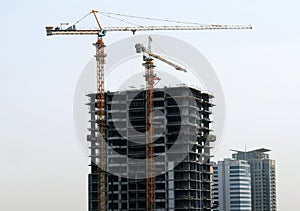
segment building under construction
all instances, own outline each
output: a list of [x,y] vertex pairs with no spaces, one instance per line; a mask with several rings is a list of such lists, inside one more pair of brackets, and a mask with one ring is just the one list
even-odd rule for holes
[[[203,211],[210,210],[212,205],[211,197],[212,168],[210,164],[210,155],[211,143],[216,139],[211,133],[212,95],[187,86],[154,88],[153,97],[153,108],[154,114],[153,118],[154,132],[154,158],[156,158],[154,165],[155,176],[154,181],[154,210],[199,210]],[[106,151],[105,198],[105,210],[147,210],[145,168],[144,162],[136,162],[146,160],[146,147],[145,142],[146,132],[146,90],[129,90],[120,92],[105,92],[105,114],[106,128],[105,139],[107,147]],[[89,211],[98,211],[99,169],[97,165],[97,159],[99,155],[98,133],[96,111],[96,94],[89,94],[90,120],[89,134],[87,138],[90,144],[91,159],[89,179]]]
[[[117,20],[126,21],[112,16],[118,16],[124,18],[136,18],[146,20],[182,23],[188,22],[124,15],[116,13],[107,13],[93,10],[70,26],[64,23],[59,26],[46,26],[47,36],[60,35],[97,35],[97,40],[94,44],[96,50],[97,94],[88,95],[90,99],[91,128],[88,137],[91,149],[91,173],[89,177],[89,209],[98,211],[111,210],[178,210],[182,209],[197,210],[210,210],[211,205],[210,186],[212,171],[209,164],[210,154],[210,142],[215,139],[210,134],[211,95],[202,93],[198,90],[186,87],[168,88],[153,91],[154,82],[156,78],[154,71],[153,57],[172,66],[177,70],[186,71],[169,61],[151,52],[151,42],[148,43],[148,50],[139,44],[135,46],[138,54],[143,52],[145,69],[146,90],[126,91],[119,93],[105,93],[105,45],[103,40],[107,32],[130,32],[134,34],[139,31],[210,30],[251,29],[251,26],[243,25],[202,24],[192,23],[188,26],[177,25],[173,26],[162,26],[104,27],[100,24],[97,14],[98,13]],[[78,29],[77,24],[90,15],[94,16],[98,27],[94,29],[85,27]],[[159,111],[159,115],[152,119],[153,111]],[[113,102],[113,96],[119,96],[120,100]],[[164,91],[169,91],[175,94],[168,95]],[[142,179],[145,171],[147,180]],[[108,172],[118,172],[118,174],[109,174]],[[117,104],[118,109],[112,108]],[[162,131],[162,135],[156,131]],[[114,125],[118,122],[118,126]]]

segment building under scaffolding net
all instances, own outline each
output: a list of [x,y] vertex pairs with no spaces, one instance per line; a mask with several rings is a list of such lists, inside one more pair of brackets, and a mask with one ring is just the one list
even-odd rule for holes
[[[154,173],[155,177],[154,204],[155,210],[199,210],[203,211],[211,210],[212,204],[211,195],[212,173],[212,167],[210,163],[210,156],[211,142],[215,141],[215,136],[211,135],[212,95],[191,87],[181,86],[154,89],[153,99],[154,153]],[[146,95],[145,90],[130,90],[119,92],[107,92],[105,96],[106,128],[105,140],[107,145],[106,172],[106,210],[146,210],[146,188],[145,169],[146,147],[145,142],[146,132]],[[89,94],[90,120],[89,134],[87,138],[90,143],[91,171],[89,175],[89,211],[98,211],[98,173],[97,159],[99,155],[99,143],[95,105],[96,99],[96,94]]]

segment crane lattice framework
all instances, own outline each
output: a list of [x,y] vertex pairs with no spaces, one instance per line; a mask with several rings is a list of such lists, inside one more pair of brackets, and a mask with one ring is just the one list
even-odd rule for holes
[[[95,10],[90,11],[84,18],[92,14],[94,16],[98,26],[98,29],[76,29],[76,24],[80,22],[78,20],[75,24],[67,28],[60,27],[46,26],[46,32],[47,36],[58,35],[97,35],[97,40],[94,44],[96,51],[95,55],[97,66],[96,73],[97,71],[97,95],[96,108],[98,132],[98,142],[97,140],[99,150],[98,165],[99,172],[98,179],[98,211],[106,211],[106,198],[105,193],[106,183],[105,179],[106,171],[106,146],[105,142],[106,132],[105,107],[105,81],[104,77],[105,51],[105,45],[103,39],[107,32],[131,32],[134,34],[138,31],[161,31],[170,30],[168,31],[177,30],[229,30],[252,29],[251,25],[229,25],[207,24],[198,24],[187,26],[145,26],[123,27],[102,27],[96,13],[102,13]],[[147,175],[151,176],[148,180],[147,191],[147,210],[150,211],[155,209],[154,200],[154,190],[153,167],[153,162],[147,170]],[[149,61],[145,61],[145,66],[148,71],[148,74],[152,75],[154,66],[150,57]],[[153,77],[148,77],[147,90],[153,88]],[[147,113],[152,112],[153,110],[153,104],[151,100],[147,102]],[[148,157],[153,157],[153,149],[147,147]],[[154,92],[147,91],[148,99],[150,99]],[[154,140],[148,140],[150,144]],[[150,129],[151,125],[146,126]],[[151,18],[143,18],[148,20]],[[178,20],[176,23],[180,23]],[[155,57],[154,55],[148,55]],[[153,135],[149,137],[153,137]]]

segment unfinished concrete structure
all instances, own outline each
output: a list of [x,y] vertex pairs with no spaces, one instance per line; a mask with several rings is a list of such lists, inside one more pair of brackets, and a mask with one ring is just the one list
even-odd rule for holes
[[[212,167],[210,163],[210,143],[216,139],[211,133],[212,95],[190,87],[167,87],[154,90],[153,100],[154,104],[154,128],[154,150],[156,175],[155,180],[155,210],[199,210],[204,211],[211,210],[211,197]],[[121,92],[106,92],[106,143],[115,153],[107,151],[106,198],[106,210],[146,210],[146,181],[143,177],[145,173],[145,167],[143,162],[137,162],[146,158],[145,133],[146,114],[145,90],[130,90]],[[99,155],[95,111],[95,94],[88,94],[91,120],[90,134],[87,138],[90,143],[91,153],[91,171],[89,175],[89,211],[97,211],[98,201],[98,174],[97,159]]]

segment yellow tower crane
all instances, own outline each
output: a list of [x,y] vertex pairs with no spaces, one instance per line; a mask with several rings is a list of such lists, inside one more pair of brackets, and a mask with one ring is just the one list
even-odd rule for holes
[[151,52],[151,45],[152,39],[149,35],[148,50],[141,44],[136,44],[135,46],[137,54],[138,53],[148,54],[144,56],[144,61],[143,66],[145,66],[146,95],[146,176],[147,174],[146,183],[146,200],[147,210],[155,210],[155,191],[154,170],[154,157],[153,159],[154,151],[154,139],[153,116],[153,95],[154,81],[156,77],[154,70],[155,65],[154,65],[152,57],[157,59],[173,67],[179,71],[187,72],[186,69],[179,66],[158,55]]
[[[106,131],[105,108],[105,93],[104,67],[106,54],[104,49],[105,47],[103,39],[107,32],[124,32],[128,31],[134,34],[138,31],[152,31],[175,30],[219,30],[252,29],[251,25],[229,25],[207,24],[197,24],[186,26],[151,26],[117,27],[102,27],[96,13],[108,16],[109,15],[117,15],[134,18],[138,18],[150,20],[151,18],[132,16],[110,13],[105,13],[94,10],[88,13],[88,14],[71,26],[67,28],[61,27],[46,26],[46,32],[47,36],[60,35],[97,35],[97,40],[94,44],[96,51],[95,55],[97,66],[96,72],[97,74],[97,87],[96,108],[98,132],[99,132],[98,138],[101,139],[99,149],[98,167],[99,171],[98,196],[98,211],[105,211],[106,207],[106,197],[105,193],[106,181],[105,177],[106,163],[106,148],[105,143]],[[77,29],[76,25],[78,22],[92,14],[97,22],[98,28],[96,29]],[[151,211],[154,210],[154,194],[146,194],[151,196],[147,203],[147,210]],[[148,187],[147,192],[154,190],[154,184],[150,184],[151,190]],[[163,20],[164,21],[180,23],[184,22]],[[151,19],[153,20],[160,20],[162,19]],[[153,106],[149,104],[148,106]],[[157,58],[153,55],[154,58]]]

